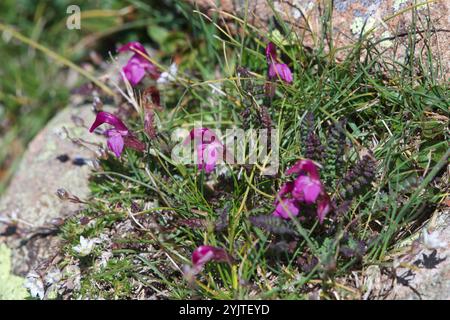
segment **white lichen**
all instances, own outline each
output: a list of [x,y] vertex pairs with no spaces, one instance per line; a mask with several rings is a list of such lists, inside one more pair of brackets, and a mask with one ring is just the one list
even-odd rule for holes
[[439,233],[435,231],[429,233],[426,228],[424,228],[422,234],[422,239],[424,244],[427,249],[433,250],[438,249],[445,248],[449,245],[444,241],[442,241],[439,237]]
[[385,31],[381,36],[381,39],[387,39],[380,42],[380,46],[384,48],[389,48],[393,46],[393,41],[387,38],[393,37],[392,36],[392,35],[389,31]]
[[352,25],[351,26],[351,31],[354,35],[358,35],[362,33],[363,33],[363,31],[367,32],[368,31],[375,27],[376,27],[376,19],[373,17],[367,17],[369,18],[365,19],[362,17],[356,17],[353,21]]
[[409,0],[395,0],[393,6],[394,11],[397,11],[406,4]]

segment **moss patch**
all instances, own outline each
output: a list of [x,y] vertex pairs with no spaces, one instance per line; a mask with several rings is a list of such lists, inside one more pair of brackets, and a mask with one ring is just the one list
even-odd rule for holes
[[28,295],[27,291],[23,286],[25,279],[11,274],[11,251],[5,244],[0,244],[0,300],[20,300],[25,299]]

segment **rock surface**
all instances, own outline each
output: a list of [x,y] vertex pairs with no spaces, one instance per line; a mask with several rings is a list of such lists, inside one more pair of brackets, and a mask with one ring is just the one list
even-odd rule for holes
[[396,278],[392,289],[387,296],[387,299],[430,300],[450,300],[450,213],[448,209],[447,211],[440,214],[434,223],[435,227],[433,232],[436,238],[424,240],[423,234],[425,230],[421,234],[421,245],[415,252],[398,260],[400,267],[396,269]]
[[[59,218],[67,216],[79,209],[80,205],[65,201],[61,201],[55,193],[60,188],[64,188],[70,193],[82,199],[89,196],[88,179],[94,154],[95,146],[89,148],[80,144],[74,143],[73,139],[81,139],[93,142],[100,142],[102,137],[90,134],[87,128],[79,125],[80,121],[89,124],[95,118],[90,106],[83,106],[66,108],[55,116],[50,122],[34,139],[30,144],[15,175],[6,191],[0,200],[0,243],[5,242],[12,251],[12,269],[15,274],[23,275],[56,253],[59,241],[52,235]],[[72,116],[76,116],[78,120],[74,121]]]

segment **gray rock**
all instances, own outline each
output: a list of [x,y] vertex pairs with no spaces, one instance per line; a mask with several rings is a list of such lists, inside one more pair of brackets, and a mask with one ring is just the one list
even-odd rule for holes
[[425,300],[450,300],[450,213],[448,209],[437,217],[436,221],[431,222],[435,227],[433,233],[435,237],[432,239],[424,240],[424,235],[425,229],[423,229],[418,242],[418,248],[410,254],[403,257],[397,262],[399,266],[396,270],[396,278],[392,288],[387,296],[388,299]]
[[[57,248],[60,240],[53,236],[51,231],[55,218],[61,218],[67,216],[80,209],[80,205],[60,200],[55,193],[60,188],[64,188],[70,193],[82,199],[89,196],[88,179],[91,168],[89,164],[94,158],[95,146],[76,144],[72,139],[81,139],[93,142],[103,142],[102,137],[88,133],[88,128],[77,125],[72,119],[73,115],[84,121],[85,125],[89,125],[95,117],[90,106],[83,106],[66,108],[57,114],[30,144],[15,175],[6,191],[0,200],[0,235],[0,242],[5,242],[12,250],[12,268],[14,273],[22,275],[57,253]],[[11,232],[10,222],[16,222],[17,232]]]

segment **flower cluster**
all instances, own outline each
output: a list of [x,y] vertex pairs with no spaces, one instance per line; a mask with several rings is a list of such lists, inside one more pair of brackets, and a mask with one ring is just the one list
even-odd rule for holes
[[129,59],[127,63],[123,68],[123,72],[126,78],[130,83],[133,86],[137,85],[145,76],[147,74],[153,79],[157,79],[161,76],[156,66],[147,59],[148,54],[143,45],[138,42],[130,42],[117,49],[120,53],[128,51],[134,52],[134,55]]
[[105,123],[114,127],[103,132],[107,139],[107,144],[109,149],[119,158],[125,146],[136,150],[142,152],[145,150],[145,144],[136,138],[136,137],[126,126],[118,117],[110,113],[102,111],[98,113],[95,120],[90,129],[90,132],[93,132],[96,128]]
[[277,195],[277,198],[275,204],[276,208],[272,215],[280,217],[285,219],[289,219],[300,214],[303,205],[311,205],[315,204],[317,207],[316,212],[320,223],[322,223],[326,215],[331,209],[331,202],[329,197],[325,191],[324,187],[320,179],[318,168],[316,164],[310,160],[300,160],[286,171],[286,175],[291,175],[296,174],[297,176],[294,181],[286,182],[281,188]]
[[287,83],[292,83],[293,79],[292,73],[287,65],[278,61],[276,50],[276,46],[271,42],[269,42],[266,48],[266,57],[269,69],[268,70],[268,76],[269,80],[280,79]]

